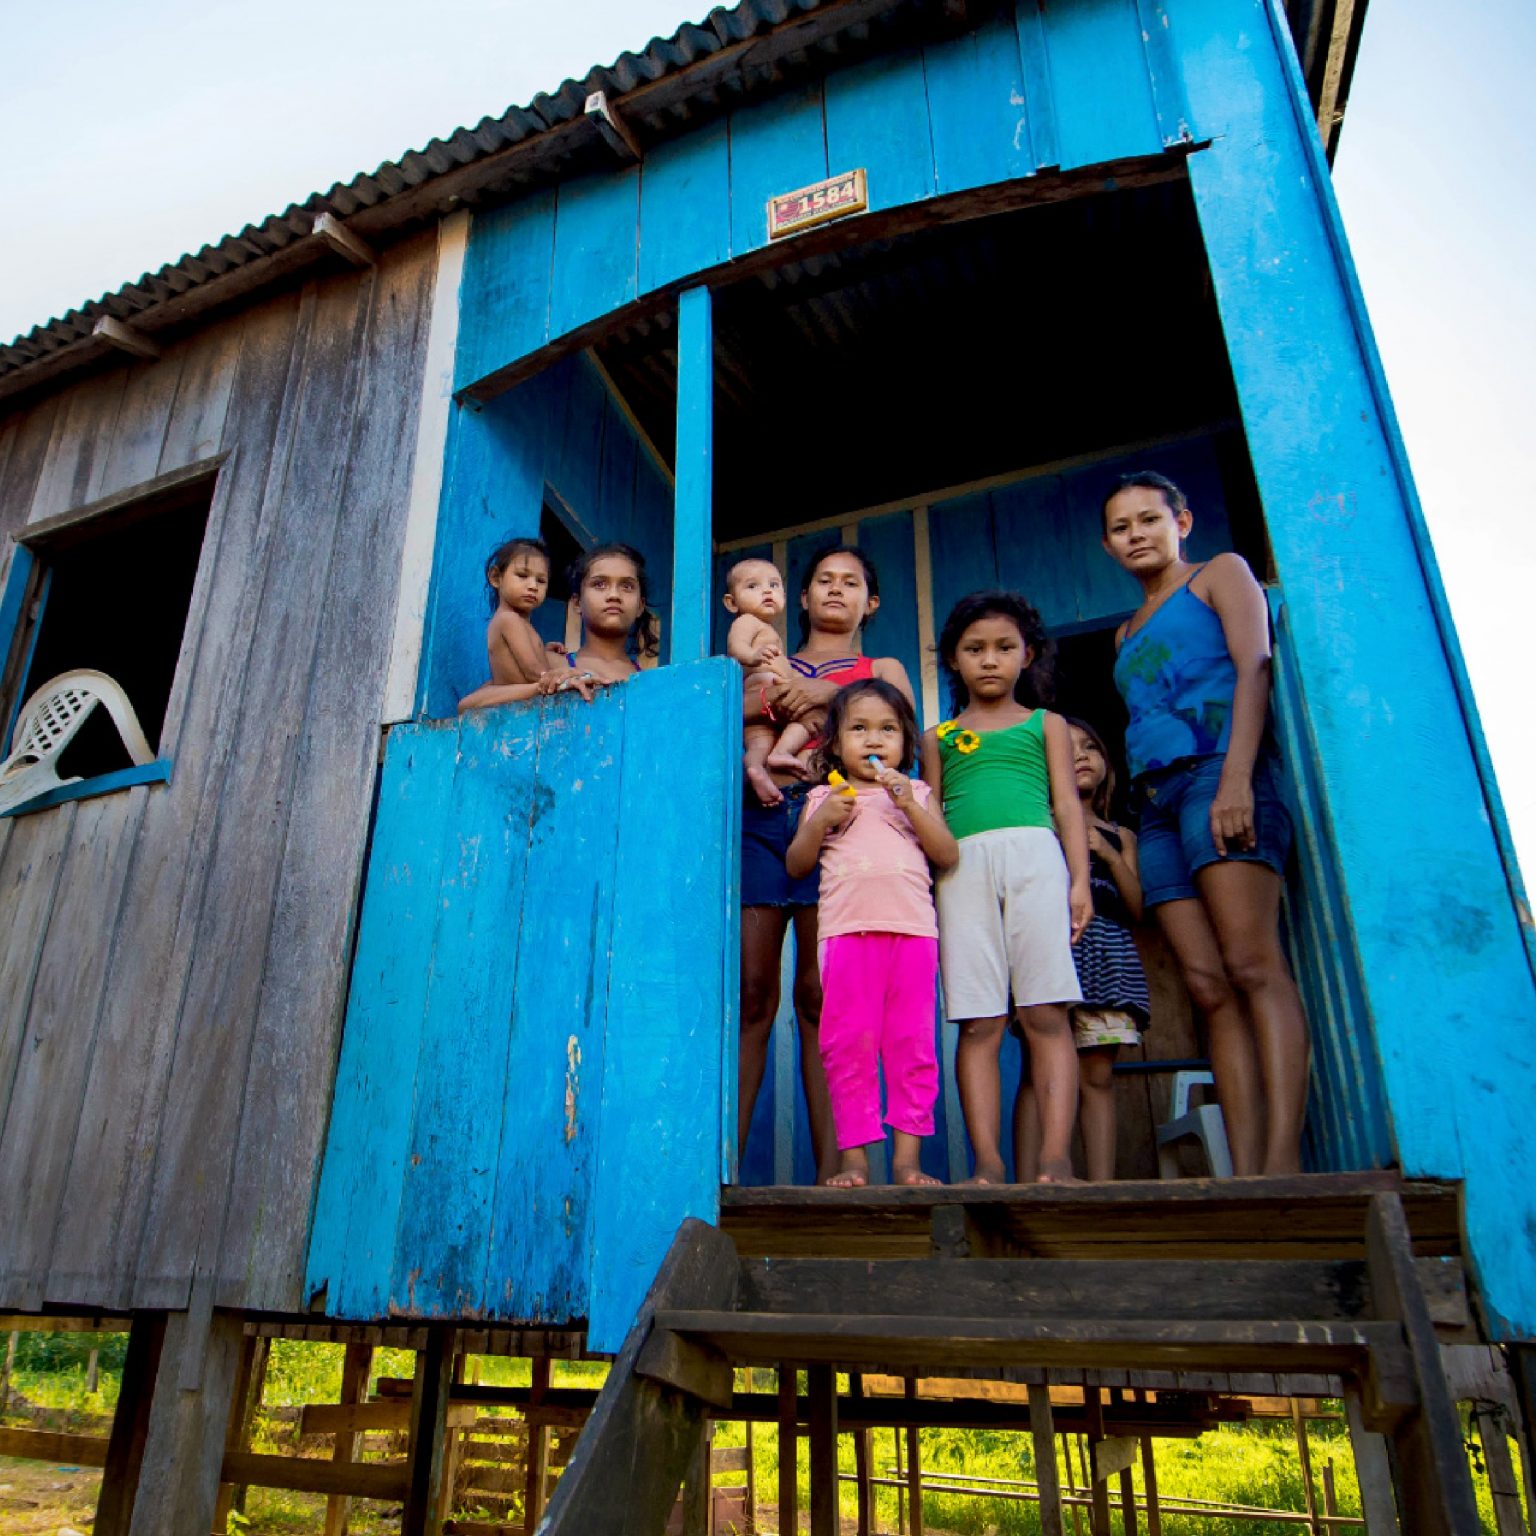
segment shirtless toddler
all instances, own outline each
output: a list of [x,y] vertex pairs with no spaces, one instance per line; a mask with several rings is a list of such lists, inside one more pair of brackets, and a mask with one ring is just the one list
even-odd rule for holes
[[[724,604],[736,617],[727,634],[727,653],[746,669],[746,688],[763,688],[775,681],[788,681],[794,678],[773,620],[785,610],[785,588],[782,576],[770,561],[755,558],[738,561],[728,572]],[[744,765],[746,777],[763,806],[781,804],[783,795],[771,776],[776,772],[807,778],[810,742],[817,736],[825,711],[818,711],[779,727],[770,721],[755,721],[744,726]]]
[[531,623],[530,615],[545,599],[550,581],[550,560],[546,546],[539,539],[523,537],[509,540],[495,551],[487,565],[486,578],[495,595],[495,610],[487,629],[487,648],[492,684],[535,684],[552,663],[546,647]]

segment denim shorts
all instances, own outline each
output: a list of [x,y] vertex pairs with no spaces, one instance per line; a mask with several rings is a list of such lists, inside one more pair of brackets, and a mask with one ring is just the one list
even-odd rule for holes
[[1219,862],[1256,862],[1283,874],[1293,838],[1293,822],[1286,795],[1283,771],[1273,753],[1261,753],[1253,772],[1255,846],[1244,851],[1229,849],[1224,861],[1214,844],[1209,815],[1225,761],[1222,755],[1189,759],[1140,776],[1133,787],[1141,806],[1139,860],[1145,903],[1149,907],[1198,895],[1192,877],[1200,869]]
[[793,783],[782,786],[784,799],[779,806],[765,808],[749,790],[742,809],[742,848],[740,900],[742,906],[815,906],[819,899],[819,868],[796,880],[790,877],[785,866],[785,854],[795,834],[810,785]]

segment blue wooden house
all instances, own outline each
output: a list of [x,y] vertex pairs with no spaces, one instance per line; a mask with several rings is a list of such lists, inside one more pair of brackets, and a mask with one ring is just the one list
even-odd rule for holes
[[[1303,816],[1285,923],[1315,1037],[1308,1155],[1318,1207],[1405,1205],[1417,1254],[1461,1257],[1481,1338],[1507,1346],[1523,1383],[1536,1330],[1533,927],[1465,672],[1327,173],[1365,10],[1356,0],[743,0],[520,108],[357,177],[0,348],[0,706],[11,723],[49,678],[90,667],[122,683],[153,750],[134,762],[110,729],[81,730],[61,786],[10,806],[0,827],[0,1307],[15,1317],[133,1317],[135,1347],[97,1531],[208,1530],[243,1337],[255,1321],[424,1329],[441,1390],[417,1386],[422,1425],[449,1400],[443,1329],[565,1330],[700,1404],[722,1361],[756,1359],[743,1332],[656,1324],[721,1303],[657,1281],[688,1218],[745,1234],[769,1207],[742,1187],[806,1181],[788,1018],[742,1166],[735,1150],[740,675],[722,651],[721,573],[745,551],[773,557],[795,588],[811,549],[839,539],[876,560],[884,599],[865,648],[904,660],[928,724],[941,716],[935,629],[959,594],[999,583],[1028,593],[1061,643],[1063,703],[1115,729],[1110,637],[1136,594],[1099,549],[1099,502],[1118,472],[1155,467],[1189,491],[1198,553],[1238,549],[1269,586],[1276,633],[1275,719]],[[542,533],[559,552],[622,538],[648,556],[663,664],[589,706],[569,697],[457,717],[456,700],[484,679],[485,556],[514,533]],[[1400,1326],[1423,1368],[1424,1302],[1384,1312],[1389,1221],[1344,1245],[1375,1262],[1376,1327]],[[1444,1390],[1426,1377],[1398,1417],[1400,1462],[1445,1446]],[[1274,1241],[1305,1194],[1252,1190],[1253,1242]],[[410,1528],[428,1528],[437,1463],[425,1452],[403,1491]],[[1012,1345],[959,1366],[1103,1364]],[[965,1148],[952,1102],[931,1165],[963,1177]],[[594,1521],[581,1476],[551,1518]],[[601,1433],[642,1421],[617,1385]],[[887,1344],[882,1358],[915,1369],[948,1357]],[[867,1220],[893,1233],[907,1217],[872,1193]],[[762,1358],[817,1361],[802,1334]],[[1345,1370],[1321,1345],[1294,1369]],[[1174,1369],[1149,1343],[1127,1366]],[[539,619],[559,639],[569,616],[552,602]]]

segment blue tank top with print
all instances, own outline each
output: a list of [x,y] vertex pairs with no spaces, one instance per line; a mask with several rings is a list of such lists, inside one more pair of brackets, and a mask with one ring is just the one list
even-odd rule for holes
[[1219,616],[1185,584],[1123,642],[1113,670],[1116,684],[1130,714],[1125,743],[1131,778],[1163,768],[1181,759],[1225,754],[1229,746],[1236,668],[1229,653]]

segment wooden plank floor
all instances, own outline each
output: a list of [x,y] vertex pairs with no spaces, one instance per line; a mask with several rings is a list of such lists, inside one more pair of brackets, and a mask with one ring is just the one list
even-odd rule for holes
[[744,1257],[800,1257],[890,1259],[929,1256],[935,1208],[954,1207],[1002,1251],[1045,1258],[1355,1258],[1363,1256],[1367,1205],[1372,1194],[1395,1190],[1402,1199],[1418,1256],[1458,1255],[1461,1247],[1460,1192],[1456,1184],[1406,1180],[1391,1170],[1222,1180],[1131,1181],[1073,1186],[964,1186],[838,1190],[797,1186],[729,1187],[722,1191],[721,1224]]

